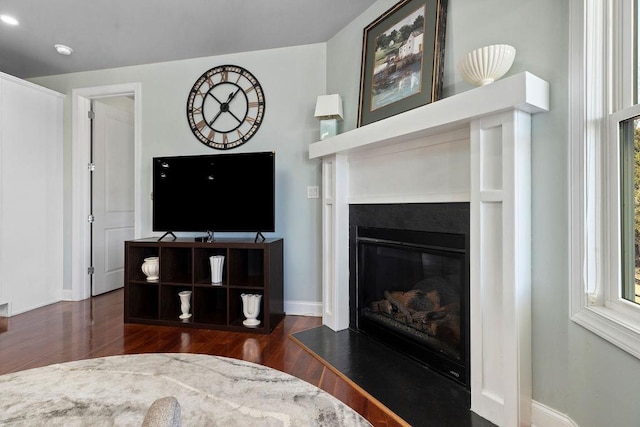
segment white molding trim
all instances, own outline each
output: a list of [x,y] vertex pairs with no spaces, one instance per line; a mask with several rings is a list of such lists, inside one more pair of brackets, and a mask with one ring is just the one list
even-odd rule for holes
[[554,409],[536,401],[532,401],[532,418],[531,427],[580,427],[570,417],[565,414],[559,412]]
[[[531,351],[531,281],[530,178],[531,114],[549,110],[549,84],[536,76],[525,71],[483,87],[473,89],[310,145],[309,158],[323,160],[323,324],[334,330],[347,329],[349,320],[348,219],[349,201],[375,196],[374,185],[354,185],[362,176],[375,177],[371,172],[383,160],[376,154],[385,152],[384,193],[403,193],[410,187],[415,197],[424,198],[424,193],[441,182],[454,183],[453,178],[464,174],[466,182],[443,187],[443,191],[451,190],[450,198],[457,198],[461,192],[469,192],[471,214],[470,235],[470,290],[471,410],[499,426],[530,425],[532,394]],[[451,160],[458,167],[429,168],[430,175],[417,179],[411,174],[420,172],[433,162],[432,150],[437,144],[436,159]],[[411,168],[404,161],[406,157],[386,154],[408,152],[411,147],[412,158]],[[457,143],[463,132],[468,134],[468,143]],[[444,145],[446,133],[459,135]],[[412,186],[413,180],[419,182],[419,190]]]
[[549,111],[549,83],[528,72],[522,72],[487,85],[469,90],[388,118],[349,131],[309,145],[309,159],[315,159],[340,154],[349,155],[353,153],[361,152],[365,149],[377,148],[392,144],[409,143],[418,139],[435,138],[444,133],[468,126],[471,121],[488,115],[515,109],[532,114]]
[[[640,328],[636,319],[626,318],[618,311],[602,306],[597,306],[589,307],[585,306],[582,310],[572,315],[571,319],[575,322],[601,337],[637,358],[640,358]],[[636,327],[632,327],[635,323]]]
[[284,310],[287,315],[309,316],[312,317],[322,317],[322,302],[302,301],[288,301],[284,300]]
[[87,168],[90,157],[89,145],[85,142],[90,139],[90,125],[87,116],[90,106],[90,99],[130,95],[134,95],[134,162],[135,237],[139,238],[141,227],[141,199],[140,195],[141,183],[140,171],[141,167],[142,127],[142,83],[121,84],[77,89],[72,89],[72,126],[72,215],[71,282],[71,294],[69,300],[77,301],[89,298],[91,294],[89,277],[87,271],[90,264],[89,245],[89,226],[86,219],[89,212],[90,192]]
[[[615,134],[606,125],[617,126],[614,120],[619,114],[608,117],[610,108],[620,111],[629,100],[627,95],[620,95],[629,84],[617,80],[617,84],[607,85],[611,78],[608,61],[621,61],[621,53],[627,50],[618,32],[608,31],[607,22],[610,15],[618,16],[626,10],[619,2],[608,0],[572,0],[570,4],[570,97],[571,101],[570,116],[569,193],[570,255],[569,306],[571,320],[634,356],[640,359],[640,322],[637,314],[629,314],[621,304],[613,283],[619,283],[619,235],[613,236],[611,231],[617,227],[617,180],[611,178],[617,169],[617,156],[605,148]],[[608,45],[613,51],[607,51]]]
[[64,289],[62,290],[61,299],[63,301],[74,301],[73,297],[73,293],[72,289]]
[[[11,305],[11,303],[7,303],[6,314],[7,315],[3,317],[10,317],[50,305],[62,301],[61,294],[48,300],[36,304],[21,308],[21,309],[13,311]],[[0,305],[0,317],[2,317],[2,310],[2,305]]]
[[337,283],[348,283],[349,271],[349,236],[348,232],[349,224],[348,190],[349,184],[349,165],[346,155],[338,154],[322,159],[322,257],[324,261],[322,267],[323,309],[323,324],[335,331],[343,330],[349,328],[349,286],[336,286]]

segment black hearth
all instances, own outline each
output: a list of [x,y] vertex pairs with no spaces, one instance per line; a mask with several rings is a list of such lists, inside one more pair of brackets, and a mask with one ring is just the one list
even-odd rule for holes
[[469,207],[465,202],[442,204],[372,205],[351,205],[350,210],[350,256],[351,260],[350,319],[351,328],[374,337],[388,346],[427,365],[436,371],[468,387],[469,369],[469,303],[469,240]]

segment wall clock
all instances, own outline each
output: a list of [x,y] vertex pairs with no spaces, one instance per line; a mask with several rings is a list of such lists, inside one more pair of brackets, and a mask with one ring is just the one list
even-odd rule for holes
[[256,133],[262,122],[265,110],[265,97],[261,86],[257,79],[248,71],[240,66],[232,65],[222,65],[209,70],[197,79],[189,94],[186,109],[189,126],[198,140],[204,144],[213,148],[224,150],[237,147],[245,143]]

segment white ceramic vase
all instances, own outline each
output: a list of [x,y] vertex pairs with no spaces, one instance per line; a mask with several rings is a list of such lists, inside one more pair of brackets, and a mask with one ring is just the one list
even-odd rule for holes
[[146,276],[147,281],[159,281],[159,257],[149,257],[145,258],[141,268],[143,272]]
[[188,319],[192,316],[190,312],[190,300],[192,292],[190,291],[183,291],[178,293],[180,300],[181,305],[180,306],[182,313],[179,317],[181,319]]
[[211,272],[212,283],[217,285],[222,283],[222,279],[224,262],[224,255],[215,255],[210,257],[209,256]]
[[458,70],[463,79],[470,83],[480,86],[489,84],[502,77],[511,67],[515,58],[516,50],[513,46],[504,44],[498,44],[480,48],[470,52],[461,59],[458,64]]
[[248,327],[254,327],[259,325],[261,321],[257,319],[260,312],[260,306],[262,295],[260,294],[241,294],[241,297],[243,305],[243,313],[246,318],[242,324]]

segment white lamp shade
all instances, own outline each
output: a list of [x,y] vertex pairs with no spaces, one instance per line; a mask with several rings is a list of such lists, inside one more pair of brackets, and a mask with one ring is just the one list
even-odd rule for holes
[[318,96],[316,106],[315,112],[314,116],[321,120],[332,119],[343,120],[343,113],[342,100],[339,94],[333,94],[331,95],[326,95]]

